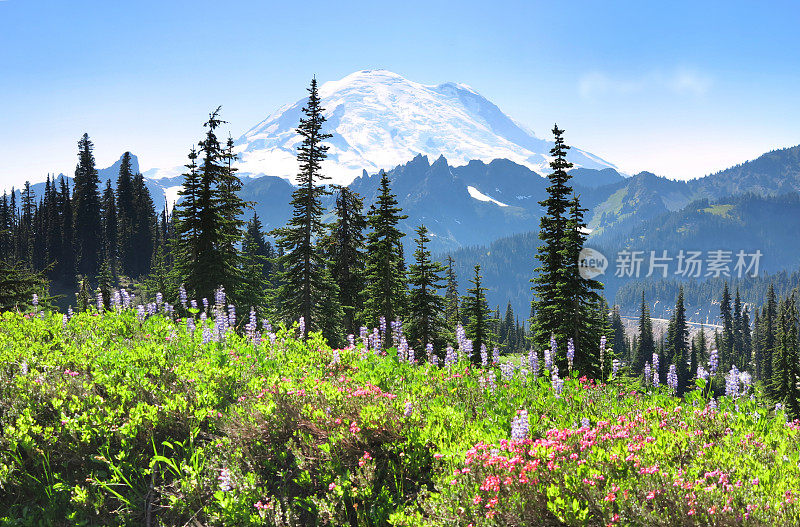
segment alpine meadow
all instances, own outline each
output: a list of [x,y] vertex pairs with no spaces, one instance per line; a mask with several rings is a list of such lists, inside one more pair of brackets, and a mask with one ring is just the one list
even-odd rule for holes
[[[227,7],[201,0],[189,10],[169,3],[48,5],[0,0],[0,42],[9,52],[0,93],[6,103],[0,152],[0,526],[290,527],[741,526],[800,525],[800,109],[793,86],[800,82],[796,6],[625,6],[528,3],[388,6],[359,2],[337,7],[314,1],[305,6],[247,1]],[[386,69],[359,69],[364,64],[384,64],[419,78],[470,77],[482,91],[463,83],[423,84]],[[539,136],[488,96],[547,133]],[[234,137],[246,118],[258,123]]]

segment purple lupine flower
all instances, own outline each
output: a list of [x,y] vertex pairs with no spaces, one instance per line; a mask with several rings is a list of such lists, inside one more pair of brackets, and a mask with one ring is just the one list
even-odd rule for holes
[[381,337],[377,328],[373,328],[372,341],[373,350],[376,355],[380,353],[382,348],[382,341]]
[[103,311],[104,305],[102,292],[98,291],[96,299],[97,299],[97,307],[98,311]]
[[[414,364],[415,362],[415,353],[413,348],[412,347],[408,347],[407,355],[407,359],[410,364]],[[405,337],[403,337],[403,340],[405,340]]]
[[605,357],[606,345],[607,339],[605,335],[602,335],[600,339],[600,354],[601,364],[605,363],[604,359]]
[[276,334],[273,332],[269,332],[268,335],[271,347],[274,347],[276,342]]
[[585,417],[583,417],[581,421],[581,427],[584,428],[591,428],[591,424],[589,418]]
[[501,374],[504,381],[511,381],[513,378],[514,368],[513,364],[507,362],[500,365]]
[[429,342],[426,346],[426,353],[427,359],[430,363],[432,360],[433,355],[434,357],[434,351],[433,344]]
[[154,316],[156,313],[156,304],[151,302],[147,304],[147,312],[148,316]]
[[[553,365],[554,354],[551,347],[551,350],[544,349],[544,368],[550,372],[554,372],[554,363]],[[551,343],[555,342],[551,339]]]
[[557,345],[556,340],[554,334],[551,333],[550,344],[550,351],[551,361],[554,361],[557,353]]
[[463,342],[463,348],[462,352],[461,359],[466,360],[471,362],[473,353],[473,341],[470,339],[465,339]]
[[[567,352],[568,368],[570,372],[572,371],[575,351],[574,342],[572,338],[569,338],[567,344]],[[601,350],[604,346],[604,342],[601,338]]]
[[719,364],[719,357],[717,349],[712,349],[709,356],[709,374],[712,378],[716,374]]
[[365,326],[361,326],[359,331],[360,335],[364,348],[365,349],[369,348],[368,343],[368,330]]
[[431,354],[430,360],[431,364],[435,367],[438,367],[439,359],[437,355],[433,354],[432,356]]
[[678,386],[678,378],[675,364],[671,364],[668,371],[667,376],[667,384],[669,388],[673,393],[677,392]]
[[493,364],[497,364],[500,362],[499,357],[500,359],[500,355],[498,347],[494,347],[493,350]]
[[557,370],[552,375],[552,380],[551,378],[552,387],[554,392],[558,397],[562,393],[564,385],[564,381],[559,378]]
[[411,416],[413,411],[413,407],[411,402],[406,402],[404,406],[404,417],[406,417],[407,418]]
[[29,371],[28,367],[28,363],[25,361],[23,361],[20,365],[20,371],[23,376],[27,375],[28,371]]
[[518,411],[516,416],[512,419],[511,430],[511,439],[515,441],[523,441],[527,436],[529,432],[528,412],[524,409]]
[[263,318],[262,323],[262,331],[265,333],[271,333],[272,331],[272,326],[269,320]]
[[68,306],[67,314],[70,319],[73,315],[73,311],[71,306]]
[[739,394],[739,371],[734,364],[726,377],[725,390],[726,395],[735,399]]
[[187,332],[191,335],[193,335],[196,328],[195,323],[193,318],[187,318],[186,321],[187,328]]
[[39,303],[39,301],[38,294],[34,293],[32,296],[32,304],[34,308],[38,307]]
[[496,389],[496,376],[494,370],[490,370],[487,376],[487,381],[488,389],[493,393]]
[[202,341],[204,345],[209,343],[210,342],[212,338],[212,334],[210,329],[208,326],[204,326],[203,329],[202,337]]
[[305,334],[305,320],[303,316],[302,315],[299,319],[298,326],[299,336],[302,338]]
[[228,324],[233,327],[237,326],[236,325],[236,310],[234,305],[230,304],[229,306],[228,304]]
[[157,292],[156,295],[156,303],[159,307],[163,300],[163,296],[161,292]]
[[380,333],[384,338],[386,334],[386,319],[384,316],[380,316],[379,320]]
[[204,297],[203,299],[202,297],[202,303],[204,307],[204,311],[208,311],[209,303],[208,299]]
[[403,337],[398,344],[397,347],[398,361],[401,362],[405,361],[408,347],[407,341]]
[[615,358],[615,359],[612,360],[612,377],[616,377],[620,366],[621,364],[619,360]]
[[137,317],[140,323],[144,320],[145,316],[145,308],[143,305],[139,304],[137,307]]
[[122,306],[122,300],[121,295],[119,290],[114,290],[112,297],[111,302],[112,305],[115,310],[119,310]]
[[529,365],[534,379],[538,378],[539,370],[539,362],[538,355],[537,351],[533,348],[531,348],[529,354],[528,359]]
[[527,368],[523,367],[520,367],[519,371],[519,375],[520,379],[523,384],[527,381],[528,372]]
[[218,306],[224,306],[226,303],[226,296],[225,292],[224,287],[220,286],[215,292],[215,304]]
[[336,365],[340,363],[340,354],[338,349],[334,349],[333,352],[333,358],[331,364],[332,365]]
[[187,293],[183,285],[183,283],[179,288],[179,293],[180,301],[184,309],[188,308],[187,307],[187,302],[188,298]]
[[[660,359],[659,355],[657,353],[653,353],[652,358],[652,366],[654,371],[656,375],[658,375],[660,371],[659,363]],[[655,385],[658,386],[658,384]]]
[[347,338],[348,342],[348,348],[350,349],[354,349],[355,347],[355,338],[353,334],[348,334]]
[[464,329],[462,325],[458,323],[455,333],[457,345],[459,349],[462,349],[463,343],[466,339],[466,334]]
[[487,348],[486,348],[485,344],[481,344],[480,352],[481,360],[481,364],[484,368],[487,366],[488,360]]
[[706,381],[709,377],[709,372],[704,369],[702,365],[698,365],[697,370],[697,378]]
[[650,362],[646,362],[644,366],[643,375],[644,373],[644,385],[646,386],[648,385],[651,378],[651,367]]
[[193,298],[190,302],[190,306],[192,310],[193,309],[197,310],[198,308],[198,304],[196,300],[194,299]]
[[62,317],[62,329],[66,329],[69,318],[68,315],[64,314]]
[[446,352],[444,360],[444,366],[448,368],[455,364],[457,361],[455,351],[452,346],[448,345],[446,349]]
[[717,405],[716,401],[713,396],[712,396],[708,404],[708,407],[713,410],[715,410],[717,409]]

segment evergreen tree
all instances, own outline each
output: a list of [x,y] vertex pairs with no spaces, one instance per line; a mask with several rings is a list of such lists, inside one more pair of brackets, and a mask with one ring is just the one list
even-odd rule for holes
[[115,195],[109,180],[107,184],[103,194],[102,207],[102,218],[103,236],[102,245],[103,261],[107,263],[109,268],[108,271],[115,279],[117,275],[118,223]]
[[507,353],[511,353],[518,350],[517,331],[513,309],[510,300],[507,305],[500,331],[498,333],[500,342],[503,346],[504,351]]
[[243,279],[238,296],[244,305],[256,309],[257,313],[264,316],[268,302],[268,291],[270,287],[270,277],[266,268],[270,259],[273,255],[269,242],[265,241],[261,222],[255,212],[252,218],[248,223],[242,244],[243,265],[242,272]]
[[0,311],[13,310],[29,310],[33,307],[31,303],[34,294],[39,294],[40,302],[44,303],[48,298],[47,279],[39,272],[30,270],[17,262],[11,262],[0,259]]
[[751,343],[754,372],[754,380],[763,380],[763,359],[761,349],[761,344],[763,337],[761,331],[762,331],[759,308],[755,307],[754,310],[754,315],[752,337]]
[[75,171],[73,201],[74,242],[76,247],[77,263],[77,271],[86,278],[91,279],[97,276],[102,258],[101,251],[102,235],[101,206],[99,190],[99,180],[92,151],[93,145],[89,138],[88,134],[84,134],[78,143],[79,151],[78,155],[79,161]]
[[797,289],[786,298],[781,301],[779,308],[777,339],[777,348],[773,356],[773,363],[772,392],[775,398],[784,404],[793,418],[800,417],[800,408],[797,391],[797,383],[800,378],[800,364],[798,356],[798,332],[800,323],[798,319],[797,298]]
[[331,264],[331,274],[339,289],[339,302],[342,306],[344,328],[347,333],[357,335],[361,322],[358,315],[362,310],[361,288],[363,284],[365,263],[365,231],[367,224],[366,218],[363,213],[363,200],[359,194],[344,186],[336,186],[336,200],[334,212],[337,218],[325,243],[325,249]]
[[57,201],[61,220],[61,236],[60,257],[57,263],[56,270],[56,274],[63,283],[68,286],[76,284],[76,256],[74,240],[74,225],[73,204],[69,187],[64,177],[60,178],[60,190],[57,197]]
[[688,388],[691,373],[689,369],[690,356],[689,343],[688,339],[689,335],[685,313],[683,288],[680,287],[675,309],[673,313],[668,326],[666,355],[663,361],[665,364],[660,368],[666,372],[671,364],[675,364],[678,380],[677,394],[681,396]]
[[117,249],[120,271],[131,276],[139,276],[133,270],[134,254],[141,249],[134,245],[134,236],[137,225],[135,213],[133,176],[130,152],[125,152],[122,157],[116,184],[117,237]]
[[467,289],[467,294],[463,303],[463,313],[467,317],[466,336],[472,340],[473,347],[472,362],[479,365],[481,361],[480,352],[481,346],[485,345],[489,351],[496,336],[492,333],[490,325],[491,312],[487,305],[485,293],[488,289],[482,286],[482,278],[480,272],[480,265],[476,264],[474,268],[474,277],[470,281],[474,286]]
[[420,351],[426,349],[427,344],[433,344],[435,348],[442,349],[444,341],[445,323],[444,317],[445,305],[445,300],[437,291],[442,288],[441,280],[444,268],[441,264],[432,260],[430,250],[426,247],[430,240],[427,230],[423,224],[417,228],[416,249],[414,256],[414,263],[410,266],[408,280],[411,287],[409,294],[409,317],[408,332],[412,345]]
[[560,371],[567,373],[567,364],[565,351],[567,339],[573,339],[575,347],[574,366],[585,375],[596,376],[600,374],[600,363],[598,355],[599,339],[604,329],[597,326],[597,317],[591,313],[599,308],[601,297],[596,291],[602,287],[596,280],[583,280],[578,273],[578,256],[586,237],[583,216],[585,209],[581,208],[577,197],[569,197],[573,190],[569,185],[570,176],[567,171],[573,165],[566,160],[568,147],[563,140],[563,131],[556,126],[553,130],[555,144],[549,154],[554,158],[550,165],[553,171],[548,177],[550,184],[547,188],[548,198],[539,202],[545,209],[545,214],[541,217],[539,238],[544,242],[538,247],[537,258],[540,264],[532,281],[534,293],[532,308],[536,315],[533,321],[534,344],[540,348],[548,347],[552,335],[560,344],[555,361]]
[[223,286],[235,303],[237,287],[241,282],[241,253],[238,245],[241,240],[243,221],[241,217],[247,205],[237,194],[242,185],[232,166],[234,158],[230,139],[223,147],[217,136],[217,129],[224,122],[219,117],[219,106],[205,123],[206,133],[204,140],[199,143],[199,151],[202,161],[198,169],[194,168],[195,160],[190,153],[189,173],[184,175],[183,195],[194,195],[193,199],[179,202],[180,211],[177,223],[176,241],[180,258],[178,262],[179,273],[188,293],[198,298],[212,298],[214,292],[219,286]]
[[777,339],[777,323],[778,309],[775,291],[771,283],[768,289],[766,302],[762,309],[761,324],[761,341],[759,345],[761,353],[762,375],[768,394],[774,396],[772,392],[772,382],[773,372],[772,365],[776,347]]
[[639,336],[631,369],[634,374],[638,375],[642,373],[646,362],[651,362],[653,353],[656,351],[652,327],[652,322],[649,314],[649,310],[645,300],[644,292],[642,292],[642,296],[640,308],[640,315],[638,327],[639,331]]
[[719,348],[720,362],[727,367],[734,363],[734,342],[733,319],[731,311],[731,299],[727,282],[725,283],[720,304],[721,318],[723,323],[722,338],[722,347]]
[[742,313],[741,322],[742,348],[743,361],[742,359],[743,369],[750,371],[754,371],[754,365],[752,347],[752,341],[751,326],[748,307],[745,306]]
[[367,238],[367,251],[365,275],[366,281],[364,292],[364,321],[371,326],[377,326],[381,315],[388,320],[394,320],[405,315],[406,290],[405,271],[401,238],[405,235],[397,228],[399,221],[407,218],[398,206],[396,198],[391,192],[387,173],[382,173],[377,201],[371,207],[366,219],[371,230]]
[[612,312],[611,323],[611,328],[612,336],[611,341],[614,352],[614,356],[621,360],[628,357],[627,343],[624,325],[622,321],[619,306],[615,305]]
[[461,321],[459,310],[459,298],[457,279],[454,267],[454,259],[448,254],[446,268],[445,315],[446,324],[448,328],[455,328]]
[[293,215],[286,227],[277,230],[277,245],[286,252],[282,258],[281,285],[278,294],[278,309],[288,321],[304,317],[306,336],[309,331],[322,330],[325,337],[330,340],[340,338],[342,311],[338,303],[338,289],[329,272],[329,264],[317,242],[325,233],[325,228],[321,220],[323,209],[320,198],[328,192],[318,183],[330,179],[321,173],[321,163],[327,156],[328,146],[321,143],[332,136],[321,131],[325,120],[319,98],[316,79],[312,79],[307,104],[302,110],[305,117],[301,119],[297,132],[302,138],[297,155],[300,166],[297,181],[298,186],[292,196]]
[[744,333],[742,313],[742,306],[741,299],[738,287],[736,289],[732,315],[732,335],[733,339],[732,352],[732,363],[735,364],[740,371],[746,369],[749,358],[745,358],[744,351]]

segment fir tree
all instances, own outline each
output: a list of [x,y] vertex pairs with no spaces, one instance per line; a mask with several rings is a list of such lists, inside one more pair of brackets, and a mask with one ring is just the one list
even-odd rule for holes
[[459,310],[459,302],[460,298],[458,290],[457,278],[454,267],[454,260],[449,254],[447,257],[446,274],[445,311],[445,319],[448,328],[455,328],[461,321]]
[[611,329],[612,335],[611,342],[615,357],[621,360],[628,357],[627,343],[624,325],[622,321],[619,306],[615,305],[612,311],[611,324]]
[[180,209],[176,237],[179,257],[178,266],[181,279],[189,293],[199,298],[211,298],[218,287],[222,285],[235,302],[237,286],[241,281],[241,253],[238,245],[241,240],[243,221],[241,217],[247,205],[237,194],[241,187],[241,183],[232,165],[234,158],[230,139],[223,147],[217,136],[217,130],[224,122],[219,117],[219,106],[210,116],[205,124],[206,132],[204,140],[200,142],[198,157],[202,157],[202,163],[195,169],[194,153],[190,154],[189,172],[184,175],[183,196],[192,195],[193,199],[179,203]]
[[266,268],[272,255],[271,246],[265,241],[261,222],[256,213],[254,213],[252,219],[248,222],[242,245],[243,266],[242,271],[243,280],[239,287],[238,296],[240,300],[246,306],[256,309],[257,313],[262,316],[266,314],[266,309],[268,302],[268,291],[270,287],[269,275]]
[[736,365],[739,370],[746,370],[749,359],[745,357],[744,350],[744,332],[742,314],[742,306],[741,299],[738,287],[737,286],[734,300],[732,318],[732,337],[733,341],[732,350],[732,363]]
[[361,292],[364,278],[365,262],[365,230],[368,223],[363,213],[363,200],[359,194],[343,186],[336,186],[336,199],[334,211],[336,218],[325,244],[325,250],[331,263],[331,274],[339,289],[339,302],[342,307],[344,328],[347,333],[357,335],[361,322],[358,315],[363,310]]
[[675,309],[673,313],[668,326],[666,355],[663,366],[660,365],[662,370],[667,371],[670,364],[675,364],[678,381],[677,394],[679,395],[685,392],[688,388],[689,380],[691,376],[689,369],[690,356],[689,343],[688,339],[689,335],[685,312],[683,286],[680,287]]
[[566,160],[568,147],[563,140],[563,131],[556,126],[553,130],[555,144],[550,153],[554,160],[549,164],[553,171],[548,177],[550,184],[547,188],[548,198],[539,202],[545,209],[545,214],[541,217],[539,237],[543,242],[538,248],[537,255],[540,264],[532,281],[534,293],[532,308],[536,315],[533,321],[534,344],[540,348],[548,347],[551,336],[561,343],[555,361],[559,369],[566,374],[567,364],[565,352],[567,339],[573,339],[575,347],[575,367],[584,374],[595,376],[601,372],[598,355],[599,338],[603,330],[596,325],[597,317],[591,315],[592,310],[598,309],[601,298],[596,291],[601,287],[598,281],[583,280],[578,273],[578,254],[585,240],[583,214],[585,210],[581,208],[577,197],[570,198],[573,189],[568,185],[570,177],[567,171],[573,165]]
[[117,249],[120,271],[131,276],[139,276],[132,271],[132,261],[136,258],[132,256],[140,249],[134,245],[134,234],[136,226],[132,164],[130,152],[125,152],[122,157],[118,174],[116,185],[117,236]]
[[797,289],[787,298],[783,299],[779,307],[777,342],[776,350],[773,356],[772,377],[772,391],[774,398],[782,402],[787,408],[790,414],[794,418],[800,417],[800,408],[797,390],[797,383],[800,378],[800,364],[798,356],[798,348],[800,344],[798,340],[798,332],[800,323],[798,319],[797,298]]
[[724,285],[720,306],[721,318],[723,323],[722,338],[722,346],[719,350],[720,356],[720,362],[726,366],[726,367],[734,363],[734,340],[733,319],[731,311],[731,299],[727,282]]
[[96,277],[100,268],[102,235],[101,206],[99,188],[99,180],[92,151],[93,145],[89,138],[88,134],[84,134],[78,144],[79,151],[78,155],[79,161],[75,171],[73,200],[74,242],[76,247],[77,263],[77,271],[85,277],[89,279]]
[[377,201],[372,205],[366,219],[371,230],[367,236],[366,285],[364,291],[364,321],[371,326],[377,326],[381,315],[388,320],[394,320],[405,315],[406,288],[405,273],[401,239],[404,235],[397,227],[399,221],[407,218],[398,206],[396,198],[391,192],[387,173],[382,173]]
[[102,205],[102,220],[103,234],[102,247],[103,261],[107,263],[112,277],[116,278],[117,275],[118,223],[115,195],[109,180],[107,184],[103,194]]
[[761,324],[761,340],[759,347],[761,352],[762,378],[765,382],[765,386],[769,395],[776,396],[772,391],[772,382],[773,372],[772,365],[777,343],[777,323],[778,309],[776,297],[773,285],[771,283],[768,289],[766,302],[762,309]]
[[463,311],[468,320],[466,328],[466,336],[472,340],[473,347],[472,362],[479,365],[481,361],[480,352],[481,346],[485,345],[489,351],[496,336],[491,331],[490,324],[491,312],[487,305],[485,293],[488,289],[482,286],[482,278],[480,272],[480,265],[476,264],[474,268],[474,277],[470,281],[474,286],[467,289],[467,295],[464,300]]
[[28,310],[33,307],[31,303],[34,294],[38,294],[43,304],[48,298],[47,280],[42,273],[26,268],[19,263],[6,261],[0,258],[0,311],[13,310]]
[[339,338],[342,310],[338,303],[338,289],[329,272],[329,264],[317,242],[325,233],[325,228],[321,220],[323,209],[320,198],[328,192],[319,183],[330,178],[321,173],[321,163],[327,156],[328,146],[321,143],[332,136],[321,131],[325,120],[319,98],[316,79],[312,79],[307,103],[302,110],[305,117],[301,119],[297,132],[302,138],[297,157],[301,167],[297,176],[297,187],[292,196],[293,215],[286,227],[277,230],[277,245],[286,252],[281,259],[282,271],[280,277],[282,283],[278,293],[278,309],[287,320],[304,319],[306,336],[309,331],[321,330],[328,340]]
[[642,296],[640,308],[640,315],[638,327],[639,332],[639,336],[631,369],[634,374],[638,375],[643,372],[645,363],[651,361],[653,353],[656,351],[652,327],[652,322],[649,314],[649,310],[645,300],[644,292],[642,292]]
[[414,255],[414,263],[410,266],[408,281],[410,285],[409,300],[409,317],[408,332],[412,345],[419,350],[424,350],[428,344],[433,344],[435,348],[442,349],[444,340],[445,324],[444,316],[445,304],[444,298],[437,292],[442,286],[442,275],[444,268],[441,264],[432,260],[430,250],[426,247],[430,241],[427,228],[421,224],[416,230],[417,236],[415,240],[416,248]]

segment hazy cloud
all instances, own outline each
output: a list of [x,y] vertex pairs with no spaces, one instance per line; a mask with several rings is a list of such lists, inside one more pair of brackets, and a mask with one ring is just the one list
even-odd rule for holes
[[670,72],[653,71],[638,77],[615,77],[603,72],[592,72],[585,75],[579,80],[579,92],[582,97],[588,99],[611,95],[630,95],[635,93],[666,91],[678,95],[702,96],[709,92],[713,80],[707,75],[691,70],[675,70]]

